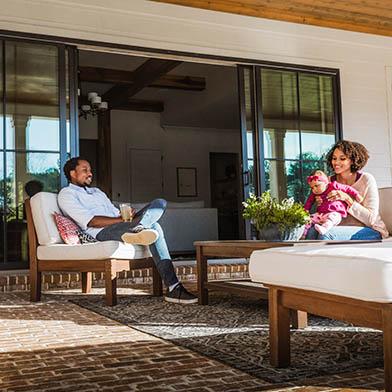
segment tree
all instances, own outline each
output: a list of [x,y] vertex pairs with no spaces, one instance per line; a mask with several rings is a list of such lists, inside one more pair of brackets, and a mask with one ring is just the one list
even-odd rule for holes
[[[304,202],[310,191],[307,185],[306,181],[306,177],[310,175],[314,171],[318,169],[319,170],[327,171],[326,162],[322,159],[324,158],[310,152],[305,152],[307,153],[302,154],[302,162],[298,161],[294,162],[289,166],[287,174],[288,180],[288,196],[293,198],[297,201]],[[301,167],[302,169],[302,176],[301,173]]]

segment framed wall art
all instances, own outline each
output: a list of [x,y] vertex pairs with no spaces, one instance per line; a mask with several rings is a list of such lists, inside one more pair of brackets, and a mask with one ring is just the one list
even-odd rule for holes
[[197,169],[194,167],[177,167],[177,197],[197,197]]

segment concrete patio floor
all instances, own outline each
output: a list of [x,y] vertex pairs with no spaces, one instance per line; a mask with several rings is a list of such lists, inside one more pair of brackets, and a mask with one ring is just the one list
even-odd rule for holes
[[[0,293],[0,391],[190,391],[212,392],[217,391],[262,391],[266,390],[303,391],[346,391],[352,389],[356,391],[380,390],[383,384],[383,369],[370,370],[319,378],[309,379],[286,385],[271,384],[187,349],[138,331],[73,304],[67,300],[67,294],[76,294],[76,290],[48,292],[43,298],[43,302],[30,304],[27,292]],[[119,294],[145,295],[149,289],[149,285],[138,285],[131,289],[119,288]],[[103,289],[93,289],[94,294],[103,293]],[[195,290],[195,284],[189,284],[188,288]]]

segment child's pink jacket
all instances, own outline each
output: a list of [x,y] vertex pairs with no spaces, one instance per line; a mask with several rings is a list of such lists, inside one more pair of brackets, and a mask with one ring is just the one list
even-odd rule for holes
[[317,212],[320,213],[339,212],[343,217],[347,217],[348,204],[340,200],[334,201],[329,201],[326,196],[333,190],[340,190],[346,193],[351,196],[355,201],[360,193],[352,187],[347,185],[341,184],[335,181],[331,181],[328,185],[326,190],[322,194],[318,195],[311,193],[306,201],[304,206],[305,210],[310,211],[312,206],[315,201],[315,196],[321,196],[322,201],[321,205],[317,207]]

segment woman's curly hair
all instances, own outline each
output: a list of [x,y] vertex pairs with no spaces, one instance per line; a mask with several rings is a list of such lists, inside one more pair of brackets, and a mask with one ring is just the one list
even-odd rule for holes
[[366,164],[369,158],[369,154],[367,149],[363,145],[359,143],[345,140],[341,140],[336,143],[329,151],[326,156],[326,159],[330,167],[333,168],[332,161],[333,154],[336,148],[341,151],[352,161],[351,168],[351,172],[356,172],[362,169]]

